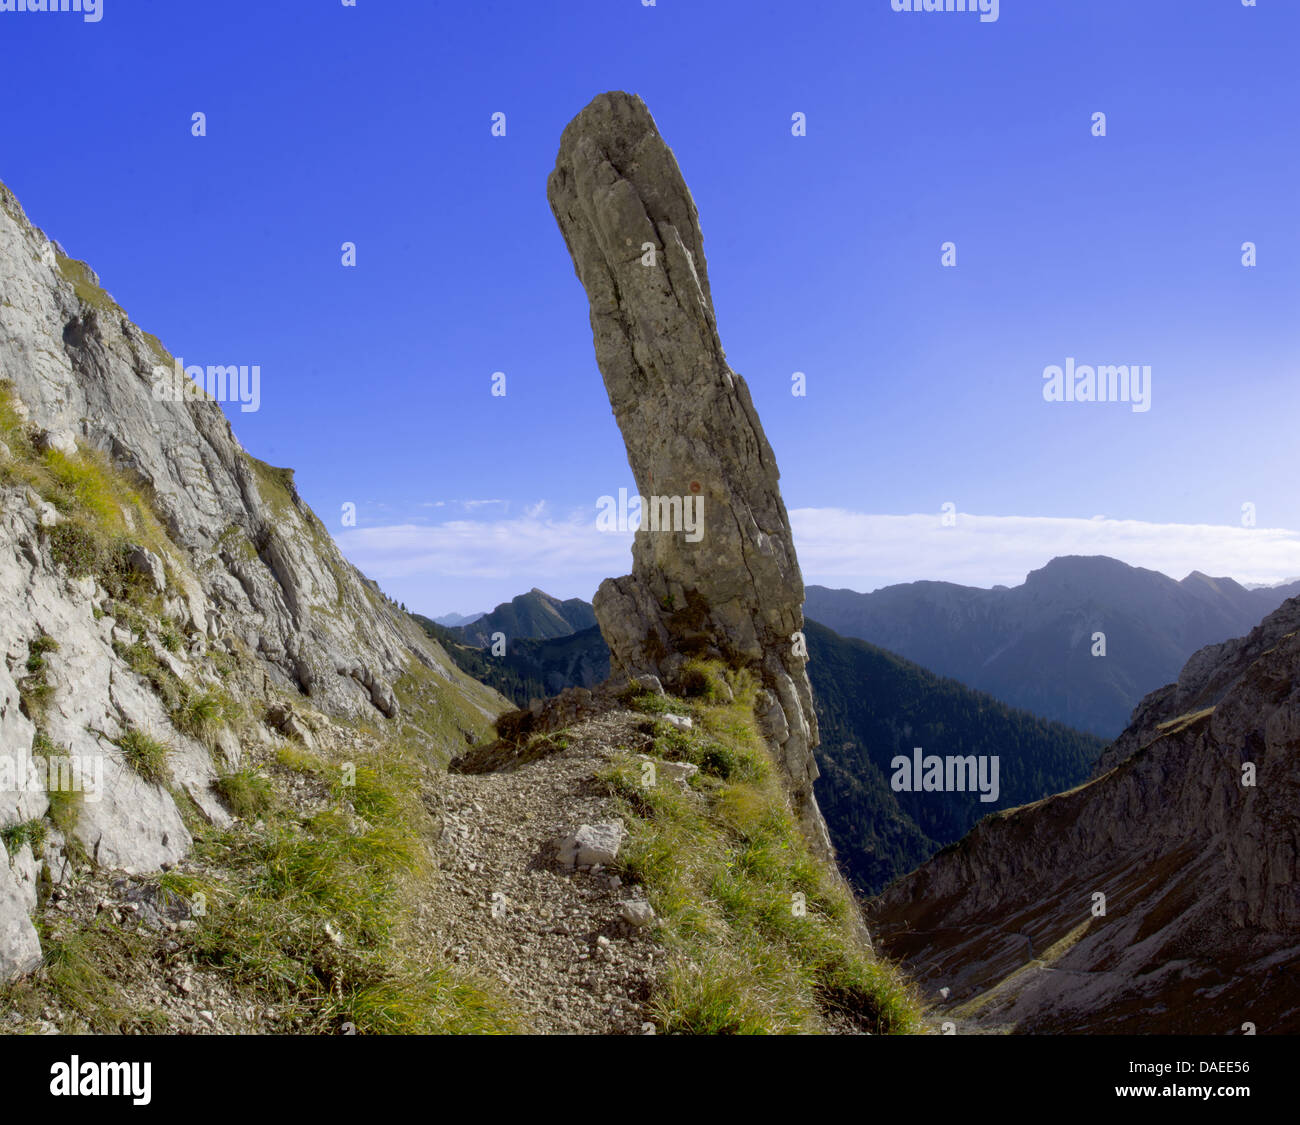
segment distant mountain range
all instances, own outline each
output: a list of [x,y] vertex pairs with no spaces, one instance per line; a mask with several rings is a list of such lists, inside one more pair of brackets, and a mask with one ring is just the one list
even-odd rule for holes
[[580,599],[560,600],[534,587],[528,592],[499,605],[491,612],[454,626],[467,644],[479,647],[490,646],[494,632],[504,634],[507,645],[516,640],[562,637],[595,626],[596,620],[591,604]]
[[1268,583],[1244,583],[1245,588],[1249,590],[1264,590],[1277,588],[1290,587],[1300,588],[1300,576],[1294,576],[1280,582]]
[[[860,893],[872,894],[967,832],[983,815],[1067,789],[1086,780],[1103,746],[1102,740],[1013,708],[862,641],[842,637],[823,626],[809,621],[805,627],[810,659],[808,666],[821,733],[816,793],[845,873]],[[461,668],[526,708],[531,700],[553,695],[568,686],[594,686],[609,675],[609,652],[596,626],[547,639],[514,636],[502,657],[493,657],[487,647],[471,645],[459,631],[416,617],[429,635],[440,642]],[[982,802],[977,792],[894,792],[890,783],[896,756],[910,757],[918,746],[927,754],[999,758],[999,788],[996,801]],[[509,603],[522,609],[515,619],[555,621],[542,611],[544,595],[535,590]]]
[[[868,594],[810,585],[806,592],[805,615],[845,636],[863,639],[1014,706],[1108,738],[1122,732],[1136,704],[1149,692],[1173,679],[1198,649],[1246,633],[1288,598],[1300,593],[1300,583],[1249,590],[1229,578],[1212,578],[1196,571],[1180,581],[1106,557],[1059,557],[1029,574],[1022,586],[984,589],[943,582],[921,581],[887,587]],[[1100,652],[1098,634],[1104,634],[1104,657]]]
[[485,616],[485,611],[466,615],[451,613],[431,619],[437,624],[447,627],[457,627],[471,624]]

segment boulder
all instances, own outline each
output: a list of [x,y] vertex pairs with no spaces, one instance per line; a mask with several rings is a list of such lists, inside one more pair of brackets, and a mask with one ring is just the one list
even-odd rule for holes
[[648,927],[654,924],[656,917],[654,910],[648,902],[637,900],[620,902],[620,914],[624,921],[639,929]]
[[77,452],[77,443],[76,438],[72,431],[66,428],[43,430],[37,435],[34,444],[39,452],[56,451],[67,456],[74,456]]
[[166,571],[162,560],[152,552],[141,546],[136,546],[131,552],[128,558],[128,563],[134,572],[143,576],[148,580],[155,590],[160,592],[166,589]]
[[557,842],[558,861],[567,870],[598,865],[604,866],[614,863],[626,832],[622,820],[615,821],[593,825],[581,825],[573,835],[560,838]]

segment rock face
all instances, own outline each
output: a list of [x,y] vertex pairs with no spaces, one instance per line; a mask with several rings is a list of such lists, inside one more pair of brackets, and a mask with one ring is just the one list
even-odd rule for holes
[[[67,258],[25,219],[13,195],[0,184],[0,283],[4,300],[0,321],[0,376],[10,381],[38,433],[75,438],[76,445],[108,454],[117,465],[137,475],[152,494],[172,540],[194,557],[193,580],[175,591],[189,623],[212,637],[235,636],[264,658],[276,683],[302,688],[329,708],[359,715],[387,696],[387,683],[401,674],[414,647],[431,666],[440,663],[398,613],[391,613],[375,589],[339,555],[322,523],[299,498],[290,471],[274,469],[250,458],[240,446],[220,405],[204,396],[182,402],[156,401],[154,369],[174,362],[158,342],[135,326],[97,283],[88,268]],[[143,551],[133,563],[160,581],[159,561]]]
[[[27,768],[53,754],[103,772],[81,802],[74,827],[49,829],[41,861],[57,884],[73,852],[87,863],[145,873],[180,859],[192,841],[173,795],[186,794],[206,820],[221,826],[231,820],[211,787],[218,770],[238,767],[239,741],[228,728],[214,734],[211,747],[177,726],[177,699],[163,700],[146,667],[192,694],[228,692],[249,718],[248,733],[270,740],[263,713],[277,698],[310,696],[311,706],[337,716],[380,722],[399,713],[394,683],[412,669],[488,717],[491,695],[455,671],[446,656],[339,554],[324,526],[299,497],[290,472],[265,466],[242,450],[220,405],[203,394],[175,401],[155,395],[155,369],[174,362],[159,342],[136,327],[83,263],[73,261],[28,222],[16,199],[0,184],[0,380],[9,442],[0,451],[0,832],[42,820],[50,811],[49,782]],[[26,483],[21,471],[52,465],[74,472],[104,471],[129,482],[159,525],[145,528],[127,506],[120,513],[136,543],[122,561],[144,597],[134,606],[112,597],[92,572],[79,576],[60,559],[56,538],[66,517]],[[29,966],[36,935],[26,914],[37,904],[14,892],[23,858],[0,851],[0,978]],[[134,771],[117,743],[134,730],[166,745],[171,789]],[[36,690],[42,700],[38,723],[33,711]]]
[[889,953],[905,959],[914,975],[935,989],[950,989],[940,1006],[959,1024],[1032,1032],[1155,1032],[1234,1033],[1250,1022],[1260,1034],[1300,1031],[1300,644],[1300,598],[1293,598],[1243,639],[1203,649],[1189,661],[1178,683],[1152,694],[1135,713],[1134,722],[1103,760],[1100,775],[1078,789],[987,818],[961,841],[886,890],[875,912],[876,931]]
[[11,867],[11,858],[0,841],[0,980],[33,969],[39,963],[41,954],[39,939],[28,913],[36,906],[22,891],[16,870]]
[[799,639],[804,591],[774,457],[743,379],[729,368],[717,331],[696,208],[674,157],[640,98],[618,92],[599,95],[565,129],[547,194],[589,300],[596,355],[640,494],[644,499],[642,526],[635,535],[632,575],[603,582],[593,603],[616,670],[630,677],[653,674],[669,686],[677,685],[688,658],[697,655],[716,656],[753,669],[764,684],[760,717],[784,769],[807,836],[821,854],[830,855],[829,840],[813,794],[817,727]]

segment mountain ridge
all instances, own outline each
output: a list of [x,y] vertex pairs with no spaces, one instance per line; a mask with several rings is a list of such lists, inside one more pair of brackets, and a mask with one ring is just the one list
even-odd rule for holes
[[[809,585],[804,612],[844,635],[862,638],[1013,705],[1106,737],[1117,736],[1144,695],[1175,677],[1188,658],[1201,647],[1243,634],[1287,597],[1288,588],[1249,591],[1231,579],[1212,579],[1196,571],[1180,581],[1103,556],[1061,556],[1030,572],[1021,586],[989,589],[932,581],[898,584],[866,594]],[[1099,633],[1105,636],[1105,655],[1093,655]]]
[[493,644],[495,634],[503,634],[507,647],[515,639],[544,639],[563,636],[596,625],[595,613],[590,603],[578,598],[560,600],[535,587],[524,594],[518,595],[509,602],[499,604],[491,611],[474,620],[453,627],[466,642],[476,647],[487,648]]

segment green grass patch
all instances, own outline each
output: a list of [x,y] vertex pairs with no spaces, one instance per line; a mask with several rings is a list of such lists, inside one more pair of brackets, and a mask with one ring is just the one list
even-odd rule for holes
[[11,857],[25,845],[30,845],[33,853],[37,858],[42,857],[49,826],[47,821],[38,819],[23,822],[0,829],[0,840]]
[[620,857],[624,877],[642,884],[660,920],[660,937],[670,951],[653,1002],[656,1021],[665,1032],[700,1034],[800,1033],[821,1031],[842,1021],[874,1034],[919,1031],[921,1009],[910,985],[894,966],[876,957],[861,936],[857,908],[845,883],[810,853],[789,808],[783,784],[759,734],[753,714],[755,686],[749,676],[714,667],[707,676],[725,678],[733,703],[694,703],[695,728],[687,733],[665,724],[655,724],[655,752],[665,758],[694,761],[702,768],[689,792],[670,785],[642,786],[640,763],[629,755],[601,776],[620,801],[629,836]]
[[57,258],[60,272],[64,279],[71,282],[79,299],[102,312],[120,310],[114,301],[97,282],[91,268],[84,262],[59,254]]
[[183,645],[183,637],[175,622],[171,619],[165,617],[159,622],[158,638],[165,650],[173,654],[179,652]]
[[250,455],[246,455],[247,462],[253,470],[261,496],[276,516],[285,516],[290,508],[295,508],[297,495],[293,469],[272,466],[255,458]]
[[133,572],[127,561],[133,547],[142,544],[165,559],[170,557],[168,536],[156,516],[147,484],[114,467],[103,454],[85,448],[71,455],[52,449],[37,453],[29,429],[18,412],[12,384],[0,380],[0,437],[15,455],[0,471],[0,480],[26,485],[59,511],[63,521],[45,531],[55,561],[75,577],[94,575],[114,597],[141,602],[152,594],[141,577]]
[[[308,1032],[331,1032],[350,1022],[362,1033],[506,1032],[520,1030],[506,1002],[487,984],[451,964],[420,964],[410,955],[413,899],[433,877],[426,847],[433,827],[419,798],[419,777],[408,755],[393,746],[377,751],[355,769],[355,784],[345,786],[340,765],[288,744],[275,755],[280,767],[323,779],[332,778],[329,807],[306,818],[268,801],[263,809],[265,831],[254,833],[243,822],[223,831],[208,830],[196,837],[196,857],[230,871],[229,881],[180,887],[187,897],[202,889],[208,904],[198,929],[185,938],[196,962],[214,967],[300,1020]],[[254,785],[247,775],[235,785],[239,793]]]
[[168,1021],[161,1010],[132,1008],[117,982],[127,978],[131,970],[151,955],[147,940],[118,928],[102,916],[85,928],[67,936],[41,932],[43,962],[35,974],[0,988],[0,1010],[13,1009],[31,1018],[38,1017],[52,995],[66,1014],[61,1031],[73,1033],[89,1030],[98,1034],[145,1034],[162,1032]]
[[216,733],[221,727],[234,721],[239,717],[240,709],[231,696],[220,690],[193,691],[182,687],[182,701],[171,712],[172,720],[179,730],[201,740],[210,745]]
[[44,669],[45,665],[44,656],[47,652],[58,651],[59,646],[56,640],[47,634],[42,633],[29,644],[26,666],[29,673],[36,673]]
[[29,719],[39,727],[43,720],[54,688],[48,681],[45,654],[58,650],[59,646],[53,637],[43,633],[29,643],[25,666],[28,674],[18,681],[20,709]]
[[50,822],[71,842],[80,817],[84,797],[79,790],[54,789],[47,793],[49,807],[46,815]]
[[134,672],[149,682],[154,692],[172,715],[177,716],[191,694],[186,685],[157,656],[147,641],[141,637],[126,645],[114,640],[114,651]]

